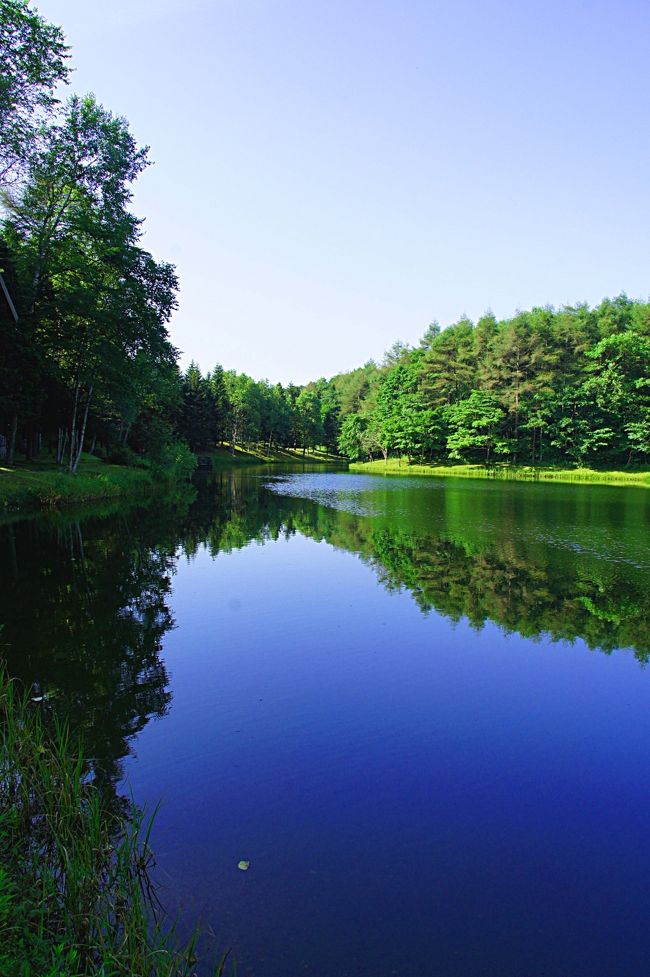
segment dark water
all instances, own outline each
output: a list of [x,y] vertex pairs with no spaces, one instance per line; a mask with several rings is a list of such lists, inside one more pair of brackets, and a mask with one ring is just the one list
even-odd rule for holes
[[[84,729],[97,776],[109,792],[130,789],[141,804],[163,800],[154,838],[166,903],[189,919],[200,914],[225,946],[235,946],[241,974],[262,977],[390,977],[641,977],[650,970],[650,624],[650,493],[635,489],[369,477],[345,473],[276,475],[260,472],[217,477],[192,500],[77,519],[65,515],[2,527],[1,639],[11,672],[44,688],[48,702]],[[248,873],[237,870],[239,859],[251,860]]]

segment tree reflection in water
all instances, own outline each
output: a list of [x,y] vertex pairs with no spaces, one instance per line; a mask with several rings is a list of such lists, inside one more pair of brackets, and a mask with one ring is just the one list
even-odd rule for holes
[[[68,717],[73,730],[81,729],[96,778],[113,790],[132,739],[150,719],[164,716],[171,702],[168,676],[160,654],[164,636],[175,625],[168,601],[178,554],[191,557],[203,546],[213,555],[299,533],[358,555],[388,590],[408,590],[424,613],[436,612],[456,621],[466,618],[478,630],[488,621],[524,636],[583,641],[591,648],[608,652],[627,646],[644,664],[650,655],[650,573],[647,561],[630,559],[647,538],[648,506],[644,494],[634,491],[522,486],[491,486],[489,491],[451,482],[435,492],[406,485],[385,493],[378,483],[368,485],[374,514],[364,515],[364,505],[334,507],[301,495],[275,491],[264,472],[222,473],[204,481],[197,492],[170,503],[80,517],[59,515],[4,525],[0,530],[3,587],[0,591],[1,639],[10,674],[43,691],[51,708]],[[601,550],[592,543],[597,529]]]

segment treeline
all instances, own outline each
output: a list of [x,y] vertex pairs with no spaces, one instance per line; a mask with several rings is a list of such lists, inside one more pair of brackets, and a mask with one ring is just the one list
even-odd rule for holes
[[301,387],[294,385],[270,384],[267,380],[256,381],[244,373],[225,371],[218,365],[204,376],[196,364],[192,362],[181,378],[181,401],[178,413],[178,429],[193,451],[209,450],[219,442],[228,444],[234,453],[237,446],[263,443],[270,451],[273,447],[310,448],[321,446],[336,452],[339,429],[339,401],[331,384],[324,380]]
[[419,462],[469,461],[490,464],[500,460],[526,464],[614,464],[647,463],[650,458],[650,304],[620,296],[595,307],[536,308],[499,321],[490,313],[473,323],[467,317],[444,329],[432,323],[416,349],[397,342],[379,365],[370,361],[362,368],[301,386],[272,384],[217,367],[204,377],[193,362],[181,379],[182,399],[177,428],[194,450],[207,450],[217,442],[240,444],[265,442],[269,446],[313,448],[321,445],[354,461],[400,455]]
[[12,463],[18,451],[28,458],[48,449],[60,465],[75,472],[84,449],[121,463],[148,458],[163,471],[190,470],[194,462],[191,451],[208,451],[219,442],[301,448],[321,446],[355,460],[404,456],[411,460],[619,465],[650,460],[650,305],[620,296],[597,307],[536,308],[499,322],[489,313],[474,323],[465,318],[443,330],[433,322],[416,349],[397,342],[380,365],[370,361],[362,368],[301,386],[273,384],[217,367],[204,376],[194,363],[182,374],[166,326],[176,305],[178,284],[173,265],[157,260],[141,247],[142,222],[130,209],[133,183],[149,162],[147,149],[138,146],[127,124],[88,96],[59,103],[53,93],[70,75],[63,33],[39,17],[25,0],[5,0],[0,6],[0,187],[3,216],[0,226],[0,458]]
[[650,304],[620,296],[591,309],[586,305],[560,309],[536,308],[500,322],[490,313],[475,323],[465,318],[443,330],[433,322],[416,349],[397,343],[380,368],[359,373],[358,405],[340,418],[339,448],[352,460],[398,455],[421,461],[457,460],[490,463],[500,460],[521,463],[612,463],[647,462],[650,455]]
[[29,458],[48,448],[60,464],[74,473],[84,450],[101,447],[103,455],[125,461],[146,454],[164,469],[192,466],[191,452],[179,440],[175,416],[180,404],[180,378],[166,325],[176,304],[177,280],[173,265],[157,260],[141,246],[142,221],[130,211],[133,183],[149,163],[147,149],[138,146],[125,119],[112,114],[90,95],[58,102],[54,88],[69,80],[68,52],[60,29],[45,22],[24,0],[4,0],[0,7],[0,185],[3,219],[0,228],[0,454],[11,463],[19,449]]

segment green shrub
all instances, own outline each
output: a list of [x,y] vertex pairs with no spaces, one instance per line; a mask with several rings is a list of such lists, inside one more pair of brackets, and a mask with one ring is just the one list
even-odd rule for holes
[[189,479],[197,466],[197,458],[185,443],[180,441],[174,441],[161,446],[151,464],[151,471],[155,478],[170,481],[182,479]]

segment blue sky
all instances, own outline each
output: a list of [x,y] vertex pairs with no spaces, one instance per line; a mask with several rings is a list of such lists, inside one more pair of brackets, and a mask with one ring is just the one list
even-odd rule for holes
[[433,318],[446,325],[465,313],[475,319],[489,307],[500,317],[534,305],[591,302],[624,291],[634,297],[648,297],[650,246],[650,127],[648,119],[650,4],[636,0],[568,2],[517,0],[162,0],[41,0],[36,5],[47,19],[62,24],[72,47],[75,91],[93,91],[108,108],[127,117],[138,140],[149,145],[155,163],[138,182],[134,208],[146,218],[145,247],[177,266],[181,282],[180,307],[170,327],[173,343],[207,370],[217,363],[272,380],[303,382],[377,359],[398,338],[415,344]]

